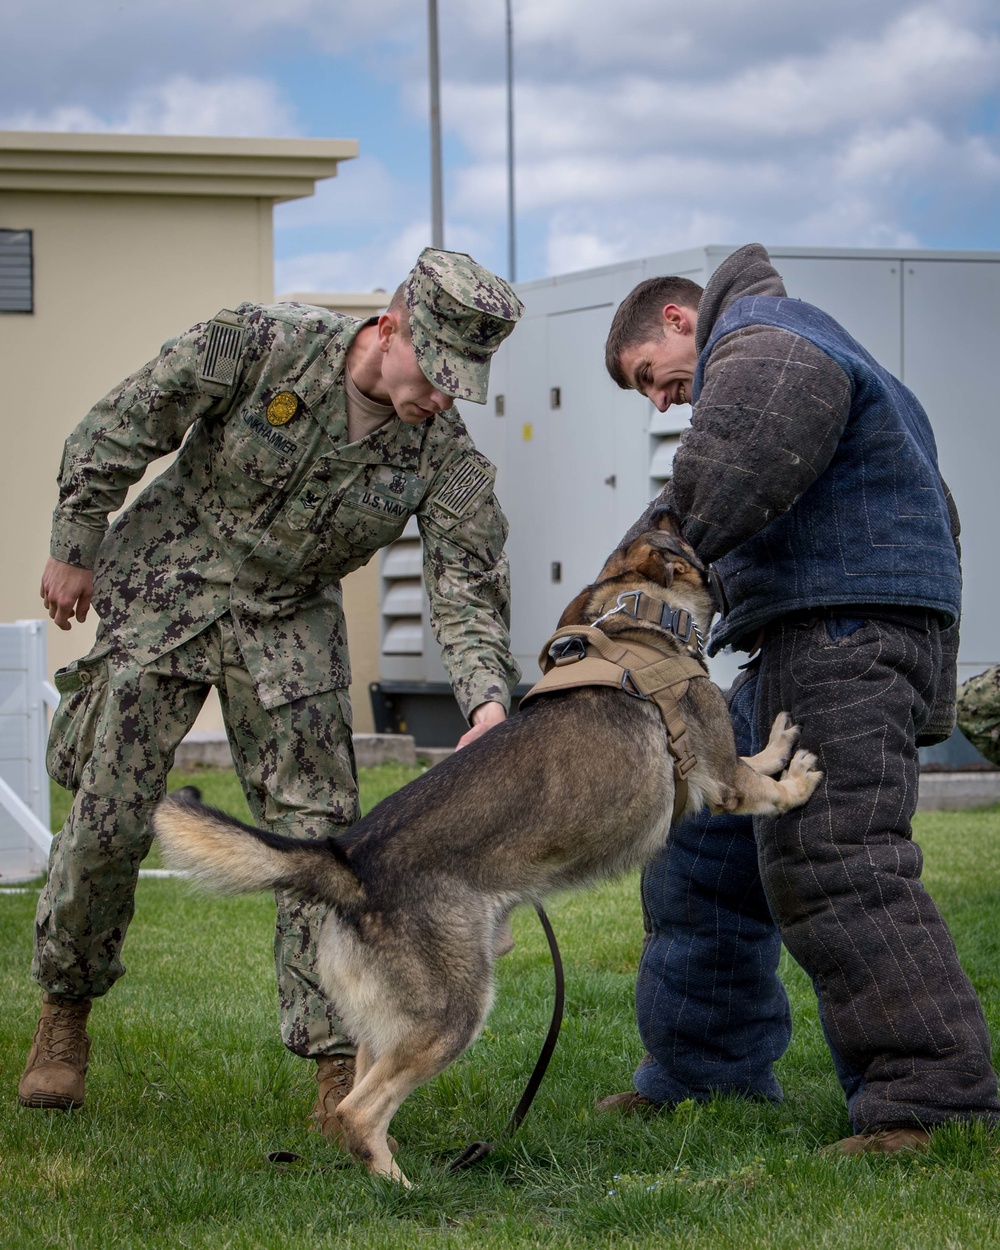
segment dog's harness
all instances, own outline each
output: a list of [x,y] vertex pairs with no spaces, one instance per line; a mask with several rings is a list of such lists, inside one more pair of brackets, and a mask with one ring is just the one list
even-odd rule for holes
[[690,680],[709,677],[700,655],[701,636],[689,612],[674,608],[640,591],[619,594],[616,607],[599,620],[618,612],[661,626],[686,645],[684,653],[668,652],[654,642],[621,642],[593,626],[568,626],[556,631],[538,656],[544,675],[521,700],[521,707],[537,696],[585,686],[609,686],[635,698],[656,703],[668,735],[668,750],[674,761],[675,798],[672,819],[677,820],[687,806],[688,776],[697,762],[679,705]]

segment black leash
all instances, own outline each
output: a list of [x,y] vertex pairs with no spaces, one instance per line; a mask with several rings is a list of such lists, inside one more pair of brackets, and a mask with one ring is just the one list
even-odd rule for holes
[[514,1134],[524,1119],[540,1086],[556,1046],[563,1016],[565,993],[564,973],[559,949],[550,921],[541,906],[536,903],[535,908],[546,936],[553,962],[555,985],[555,996],[552,1020],[543,1047],[524,1091],[508,1122],[495,1142],[478,1141],[470,1143],[448,1166],[447,1170],[451,1172],[463,1170],[481,1161],[501,1142]]

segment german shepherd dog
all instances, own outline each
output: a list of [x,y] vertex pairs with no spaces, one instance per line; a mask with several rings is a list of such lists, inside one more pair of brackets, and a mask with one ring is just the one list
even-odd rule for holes
[[[656,705],[604,685],[545,695],[394,794],[338,837],[310,843],[244,825],[180,792],[162,800],[152,819],[166,859],[216,891],[233,893],[283,888],[329,905],[320,940],[319,976],[358,1049],[354,1087],[338,1108],[344,1146],[372,1172],[408,1185],[386,1142],[390,1120],[407,1095],[450,1065],[479,1035],[493,1001],[493,962],[509,945],[509,914],[517,905],[629,871],[649,859],[667,840],[676,786],[665,726]],[[799,730],[780,714],[763,751],[748,760],[737,757],[725,700],[708,679],[689,681],[680,705],[697,762],[688,776],[688,807],[775,815],[805,803],[820,780],[814,755],[794,749]],[[703,567],[668,513],[655,514],[651,529],[614,551],[596,582],[571,601],[559,625],[593,624],[618,641],[655,642],[664,650],[684,648],[676,635],[614,609],[621,593],[638,591],[690,614],[704,632],[714,610]]]

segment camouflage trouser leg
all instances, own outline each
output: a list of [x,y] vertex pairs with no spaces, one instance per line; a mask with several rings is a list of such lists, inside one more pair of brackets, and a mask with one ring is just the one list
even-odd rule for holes
[[138,868],[150,845],[149,813],[163,792],[174,751],[196,717],[209,688],[195,663],[192,676],[178,679],[175,653],[144,667],[136,664],[101,633],[88,656],[56,674],[63,698],[53,720],[48,753],[49,770],[57,782],[76,792],[66,823],[52,843],[47,880],[38,903],[32,976],[44,990],[83,999],[104,995],[125,970],[119,955],[133,911]]
[[[227,642],[227,661],[219,691],[235,763],[255,821],[275,831],[302,838],[324,838],[358,819],[357,786],[351,731],[351,708],[347,690],[332,690],[268,710],[262,708],[239,655]],[[333,1007],[320,991],[315,972],[317,938],[326,910],[325,906],[295,899],[280,891],[274,944],[283,1042],[290,1050],[304,1057],[354,1052]]]

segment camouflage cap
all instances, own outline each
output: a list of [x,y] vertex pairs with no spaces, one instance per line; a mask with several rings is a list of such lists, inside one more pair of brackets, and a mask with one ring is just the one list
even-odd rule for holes
[[428,380],[442,393],[481,404],[486,402],[491,356],[515,326],[524,308],[509,284],[481,266],[466,254],[425,247],[403,287],[410,320],[410,334],[417,361]]

